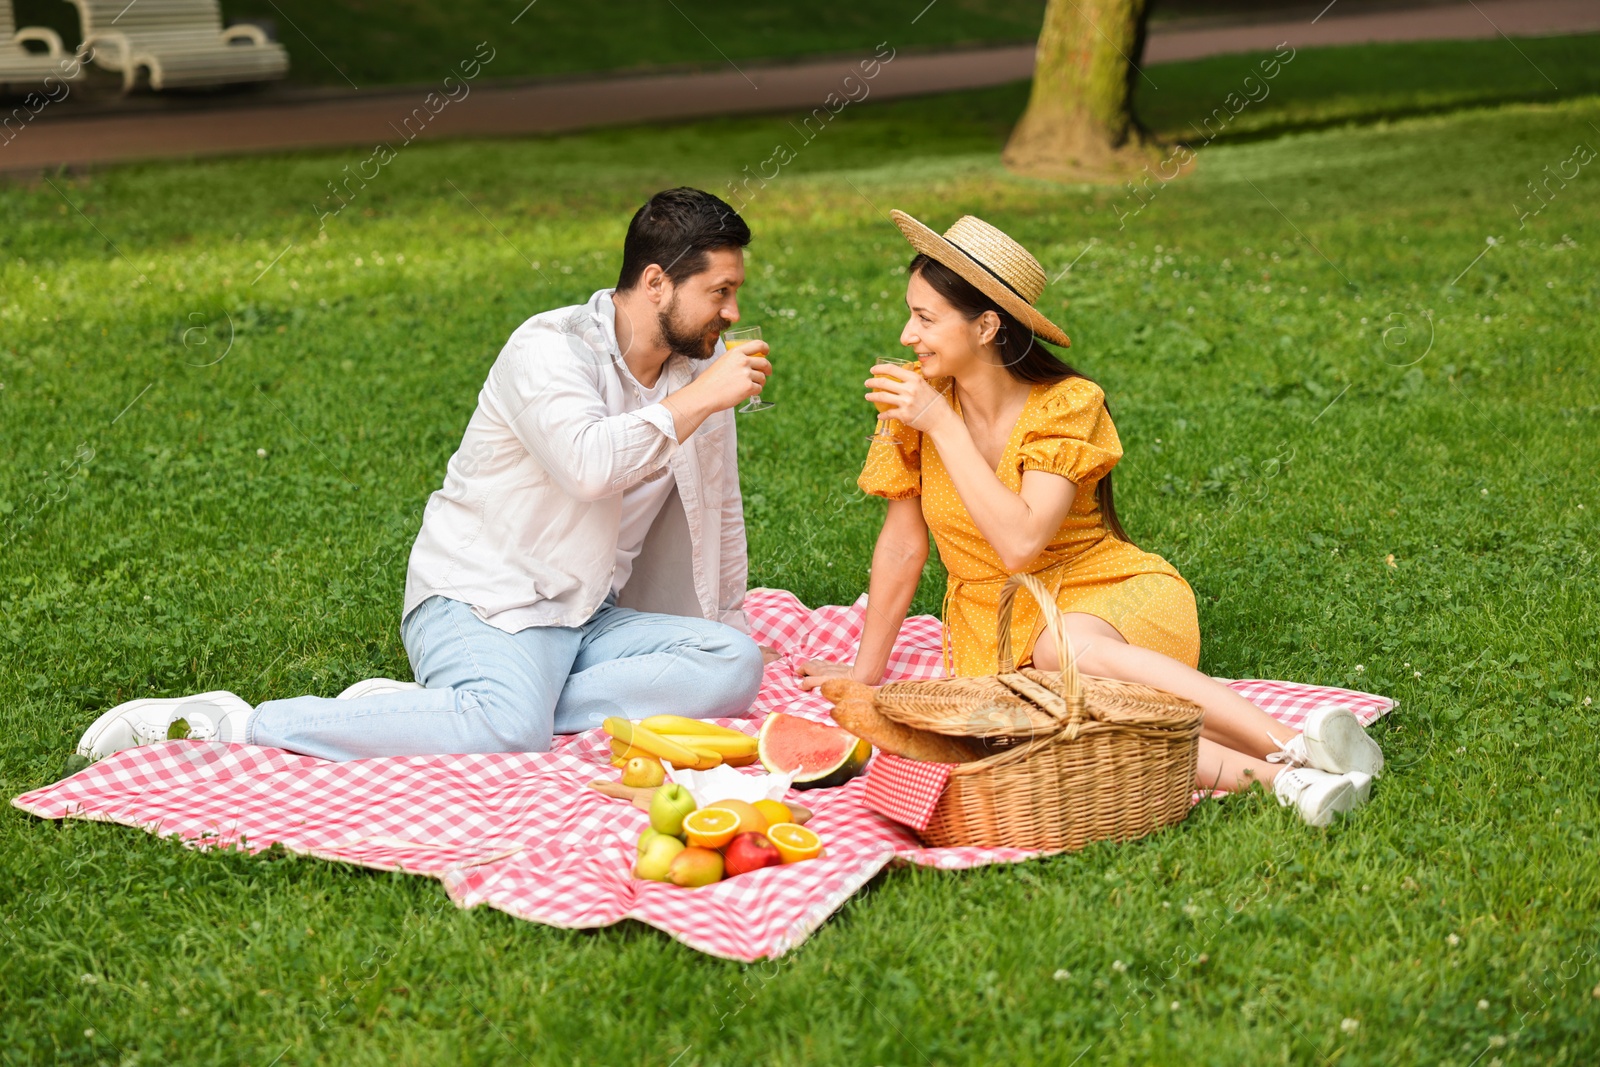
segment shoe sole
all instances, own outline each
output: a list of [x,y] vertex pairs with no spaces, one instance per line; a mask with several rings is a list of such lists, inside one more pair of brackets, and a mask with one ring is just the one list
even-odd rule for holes
[[1319,807],[1312,813],[1301,810],[1302,816],[1310,826],[1324,829],[1331,824],[1335,816],[1347,813],[1359,804],[1357,791],[1349,781],[1342,781],[1338,787],[1325,794]]
[[1359,772],[1377,777],[1383,772],[1384,760],[1380,747],[1366,732],[1354,714],[1340,707],[1317,723],[1315,735],[1309,728],[1304,734],[1308,754],[1314,767],[1336,774]]
[[1356,798],[1356,807],[1369,802],[1373,780],[1372,776],[1361,772],[1352,772],[1352,788]]
[[82,735],[75,751],[79,756],[94,761],[116,753],[105,753],[98,756],[92,754],[95,746],[112,723],[120,720],[131,710],[160,705],[172,705],[175,709],[191,702],[203,700],[213,700],[224,703],[228,698],[239,699],[229,691],[212,691],[183,698],[141,698],[118,705],[99,716]]

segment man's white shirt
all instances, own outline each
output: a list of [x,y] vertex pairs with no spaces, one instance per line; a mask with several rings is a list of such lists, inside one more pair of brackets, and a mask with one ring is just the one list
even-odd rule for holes
[[[630,577],[634,563],[641,552],[647,536],[674,487],[667,468],[662,467],[645,479],[624,491],[621,508],[616,565],[611,584],[612,592],[620,594]],[[648,405],[660,404],[667,394],[667,382],[664,374],[658,378],[654,387],[647,388],[638,382],[625,363],[619,361],[617,368],[624,381],[625,389],[624,412],[636,411]]]
[[680,446],[672,414],[659,400],[689,383],[712,362],[670,357],[649,396],[627,370],[616,341],[612,289],[596,292],[587,303],[535,315],[513,332],[491,369],[457,452],[450,458],[443,486],[430,497],[408,567],[403,616],[433,594],[462,601],[487,623],[512,634],[530,626],[579,626],[590,618],[608,594],[628,582],[681,586],[680,576],[653,574],[635,564],[656,516],[675,485],[688,526],[694,601],[682,608],[747,631],[742,605],[748,573],[733,412],[715,412]]

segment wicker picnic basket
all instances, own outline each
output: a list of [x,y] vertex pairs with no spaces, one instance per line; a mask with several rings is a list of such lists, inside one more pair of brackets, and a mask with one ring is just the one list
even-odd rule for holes
[[[1191,808],[1202,710],[1191,702],[1149,686],[1080,675],[1053,598],[1039,579],[1022,573],[1009,579],[999,602],[998,676],[890,683],[878,689],[874,704],[884,716],[909,726],[949,736],[977,739],[987,755],[955,767],[922,838],[929,846],[1015,847],[1048,851],[1075,851],[1096,840],[1131,840],[1183,819]],[[1014,668],[1011,633],[1016,592],[1022,587],[1036,600],[1055,641],[1062,672]]]

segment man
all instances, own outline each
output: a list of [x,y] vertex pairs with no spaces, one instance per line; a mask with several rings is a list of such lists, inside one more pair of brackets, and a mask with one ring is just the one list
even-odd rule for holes
[[538,314],[516,329],[493,366],[441,489],[431,496],[409,561],[401,633],[418,684],[371,679],[332,699],[307,696],[250,706],[229,692],[133,701],[107,712],[82,736],[78,752],[91,759],[174,735],[278,747],[334,760],[390,755],[549,750],[553,734],[582,731],[613,715],[637,718],[663,712],[709,717],[741,714],[756,696],[764,664],[742,614],[747,562],[732,408],[760,392],[771,369],[763,342],[721,352],[719,334],[737,320],[748,226],[723,200],[684,187],[656,194],[629,223],[617,289],[597,291],[586,304]]

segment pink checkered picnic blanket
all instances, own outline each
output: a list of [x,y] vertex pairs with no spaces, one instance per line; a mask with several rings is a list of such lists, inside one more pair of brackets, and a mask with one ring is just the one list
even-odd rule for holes
[[[779,956],[801,942],[866,881],[892,861],[955,869],[1028,859],[1035,854],[1017,849],[922,848],[911,831],[862,805],[863,777],[837,788],[790,794],[815,812],[810,825],[827,844],[824,858],[762,870],[695,890],[633,879],[634,842],[648,823],[645,813],[584,787],[596,777],[613,777],[606,736],[598,730],[559,739],[553,752],[380,758],[339,763],[253,746],[175,740],[126,750],[60,782],[14,798],[15,806],[44,818],[82,818],[114,822],[180,838],[196,847],[238,847],[254,852],[278,843],[295,852],[385,870],[400,870],[439,878],[458,907],[489,905],[521,918],[564,928],[604,927],[629,917],[650,924],[697,950],[741,962]],[[809,610],[789,592],[757,589],[746,600],[754,637],[784,654],[768,670],[750,719],[718,721],[753,733],[771,709],[826,721],[827,701],[798,689],[793,667],[806,658],[845,660],[854,654],[865,604]],[[1280,682],[1236,682],[1235,687],[1291,726],[1321,702],[1344,703],[1368,723],[1393,708],[1393,701],[1367,694]],[[893,679],[937,677],[941,669],[938,620],[924,615],[906,620],[888,672]]]

